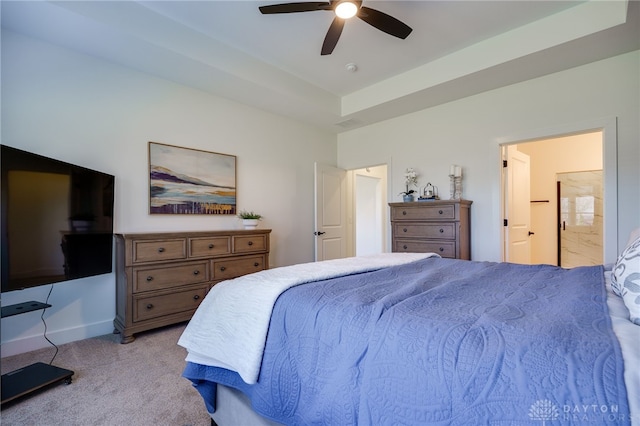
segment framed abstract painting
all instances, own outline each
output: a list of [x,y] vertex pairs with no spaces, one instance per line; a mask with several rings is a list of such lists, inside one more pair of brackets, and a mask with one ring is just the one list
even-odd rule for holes
[[187,148],[153,142],[149,142],[149,214],[156,214],[236,215],[236,156]]

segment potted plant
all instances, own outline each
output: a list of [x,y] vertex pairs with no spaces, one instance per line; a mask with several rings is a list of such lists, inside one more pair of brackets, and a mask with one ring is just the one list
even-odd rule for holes
[[255,213],[252,211],[240,211],[237,216],[242,219],[243,225],[245,229],[254,229],[258,226],[258,221],[262,219],[262,215]]
[[414,201],[414,195],[413,195],[416,191],[408,188],[411,186],[417,186],[417,174],[413,168],[407,168],[405,174],[405,181],[406,191],[400,193],[403,197],[403,202],[410,202]]

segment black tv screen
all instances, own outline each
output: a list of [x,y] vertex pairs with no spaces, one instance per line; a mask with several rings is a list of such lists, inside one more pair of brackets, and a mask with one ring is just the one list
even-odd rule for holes
[[112,271],[114,190],[115,177],[111,175],[3,145],[1,149],[1,247],[2,251],[1,290],[5,292],[108,273]]

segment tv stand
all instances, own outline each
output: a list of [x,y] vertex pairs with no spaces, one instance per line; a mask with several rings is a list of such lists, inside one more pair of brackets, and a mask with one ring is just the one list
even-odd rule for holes
[[[38,362],[28,366],[12,371],[1,376],[1,405],[37,391],[55,383],[63,382],[69,385],[72,381],[73,371],[40,362]],[[42,309],[50,308],[51,305],[39,302],[30,301],[22,303],[8,306],[1,308],[1,316],[2,318]]]

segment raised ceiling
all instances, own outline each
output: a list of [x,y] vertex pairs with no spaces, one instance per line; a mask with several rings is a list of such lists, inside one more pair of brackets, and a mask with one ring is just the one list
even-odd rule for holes
[[[83,1],[55,2],[2,0],[1,5],[2,27],[11,30],[285,116],[337,133],[499,87],[635,50],[640,49],[639,7],[637,1],[482,1],[385,1],[365,0],[364,4],[398,18],[414,29],[406,41],[394,38],[357,19],[348,21],[333,54],[320,56],[322,42],[333,17],[331,12],[323,11],[275,15],[261,15],[258,6],[281,3],[277,1]],[[356,64],[356,72],[347,70],[347,64]]]

